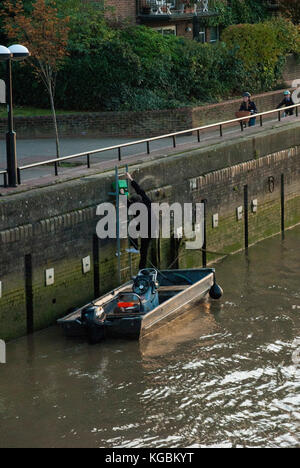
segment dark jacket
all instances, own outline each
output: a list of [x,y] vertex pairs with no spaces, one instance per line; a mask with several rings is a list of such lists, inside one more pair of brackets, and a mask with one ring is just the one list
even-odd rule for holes
[[[284,107],[288,107],[293,105],[295,104],[292,98],[288,99],[285,97],[282,101],[277,107],[276,109],[278,109],[284,106]],[[294,110],[295,109],[290,109],[286,112],[293,114]]]
[[[152,202],[145,192],[139,185],[136,181],[132,181],[131,184],[137,194],[141,196],[142,200],[142,204],[143,204],[147,207],[148,215],[148,236],[149,240],[151,238],[152,218]],[[156,221],[154,218],[154,222],[153,229],[157,228],[156,227]]]
[[253,111],[254,113],[258,113],[257,107],[253,101],[249,101],[248,103],[244,102],[243,101],[240,107],[240,111],[249,111],[249,112]]

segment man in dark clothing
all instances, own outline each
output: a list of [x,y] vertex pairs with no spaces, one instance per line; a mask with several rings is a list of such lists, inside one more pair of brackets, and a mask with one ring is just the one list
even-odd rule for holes
[[[240,112],[245,111],[249,111],[251,114],[255,115],[254,114],[258,113],[258,111],[256,105],[252,100],[251,102],[251,95],[249,92],[245,92],[243,95],[243,101],[240,107]],[[256,118],[254,117],[249,120],[249,124],[248,125],[249,127],[254,126],[256,122]],[[246,122],[245,122],[243,124],[246,128]]]
[[[279,109],[284,106],[287,107],[291,106],[295,104],[293,101],[290,91],[285,91],[284,94],[284,98],[280,104],[278,105],[276,109]],[[284,113],[291,116],[294,115],[294,108],[292,109],[287,109]]]
[[[136,181],[134,181],[131,175],[127,172],[127,177],[130,181],[132,186],[137,194],[132,195],[129,200],[129,205],[136,203],[140,203],[146,206],[148,213],[148,232],[147,238],[141,238],[140,258],[140,262],[139,267],[140,270],[146,268],[147,264],[147,259],[149,248],[151,243],[152,229],[152,202],[143,189],[139,185]],[[130,239],[131,244],[137,249],[138,239]]]

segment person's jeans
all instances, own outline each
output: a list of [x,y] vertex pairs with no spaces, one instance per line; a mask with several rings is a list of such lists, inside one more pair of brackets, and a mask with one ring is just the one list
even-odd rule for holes
[[[139,270],[145,269],[147,265],[147,261],[148,253],[151,242],[151,238],[143,239],[142,237],[141,241],[140,252],[140,259]],[[139,240],[137,239],[133,239],[129,237],[130,245],[136,249],[139,250]]]
[[143,239],[142,237],[141,241],[140,256],[141,256],[140,260],[139,269],[141,270],[146,268],[147,264],[147,260],[149,248],[151,243],[151,239],[147,238],[148,239]]

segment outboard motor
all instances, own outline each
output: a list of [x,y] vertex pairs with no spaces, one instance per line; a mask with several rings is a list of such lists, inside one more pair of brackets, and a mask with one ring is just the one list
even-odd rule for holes
[[137,294],[141,297],[143,309],[144,313],[154,309],[159,305],[158,287],[159,287],[157,280],[157,271],[154,269],[144,269],[139,272],[137,276],[134,280],[133,288],[133,292]]
[[81,316],[81,320],[82,324],[86,327],[88,340],[90,344],[94,344],[98,343],[104,339],[105,339],[106,335],[104,323],[106,315],[102,307],[97,306],[93,305],[89,305],[82,310]]
[[96,320],[100,320],[104,313],[102,307],[97,306],[93,305],[89,305],[82,310],[81,315],[81,322],[85,325],[87,325],[92,322]]

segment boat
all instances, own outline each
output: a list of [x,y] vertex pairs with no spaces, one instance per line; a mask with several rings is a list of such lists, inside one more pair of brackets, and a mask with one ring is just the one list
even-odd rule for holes
[[58,321],[66,336],[71,337],[85,336],[91,344],[99,343],[106,338],[125,338],[138,339],[179,316],[184,306],[196,300],[209,296],[213,299],[220,299],[223,293],[222,289],[216,282],[215,270],[211,268],[168,270],[159,271],[153,268],[141,270],[135,278],[87,305],[77,309]]

